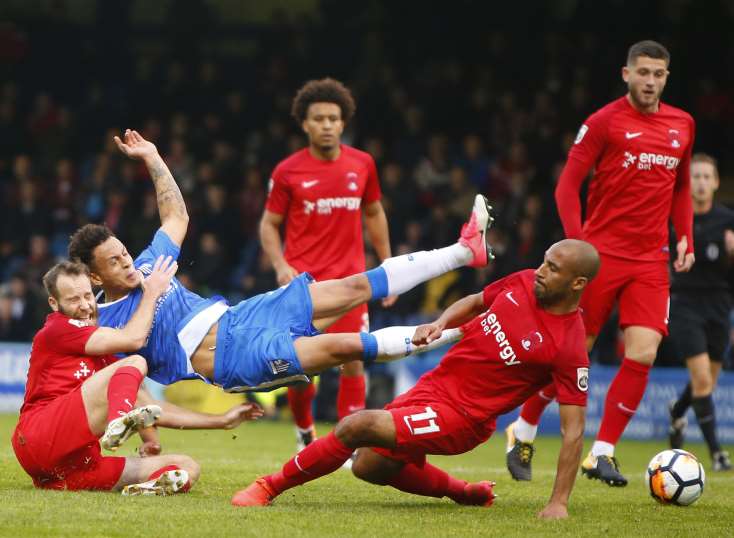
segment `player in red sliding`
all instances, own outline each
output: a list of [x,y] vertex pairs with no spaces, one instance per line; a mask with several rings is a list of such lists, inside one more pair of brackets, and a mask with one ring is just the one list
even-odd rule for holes
[[[596,478],[612,486],[626,486],[627,480],[620,472],[614,449],[643,396],[649,373],[662,337],[668,333],[669,281],[668,221],[672,221],[677,239],[674,266],[675,272],[688,272],[694,262],[689,171],[695,128],[694,120],[688,113],[659,101],[667,80],[670,55],[663,45],[653,41],[641,41],[630,47],[622,76],[628,87],[628,93],[592,114],[581,127],[560,177],[555,196],[566,237],[585,239],[598,249],[602,261],[600,274],[586,292],[581,301],[589,351],[616,301],[624,337],[625,358],[607,393],[602,421],[595,441],[580,470],[590,478]],[[515,480],[530,480],[533,444],[541,412],[556,396],[556,388],[549,384],[526,402],[517,421],[508,427],[507,466]],[[595,171],[589,184],[586,218],[582,225],[579,191],[591,168]]]
[[[308,137],[308,147],[300,150],[278,164],[272,174],[269,195],[260,228],[261,245],[271,260],[279,285],[287,284],[300,273],[308,272],[318,281],[345,277],[365,271],[365,260],[362,224],[363,215],[368,237],[379,259],[383,261],[391,256],[387,219],[380,200],[381,194],[375,163],[370,155],[340,142],[343,130],[354,114],[355,104],[350,91],[339,81],[327,78],[308,82],[297,92],[292,105],[292,115]],[[363,363],[355,361],[342,366],[337,401],[337,411],[339,419],[365,407],[365,381]],[[299,449],[315,439],[314,422],[311,411],[316,387],[311,383],[288,387],[288,401],[296,423]],[[369,332],[368,307],[364,304],[350,311],[329,327],[327,333]],[[382,299],[383,307],[395,303],[396,295]],[[285,241],[281,244],[280,227],[285,223]]]
[[508,412],[552,380],[558,388],[563,439],[552,496],[539,517],[567,518],[567,508],[582,450],[589,366],[582,319],[577,307],[583,291],[599,270],[599,257],[594,247],[583,241],[567,239],[550,246],[539,269],[517,272],[487,286],[482,292],[465,297],[452,305],[434,323],[417,327],[413,339],[414,345],[430,343],[447,330],[459,327],[463,337],[451,348],[436,368],[422,377],[414,387],[381,410],[365,410],[341,419],[333,432],[308,446],[276,473],[260,478],[232,498],[234,506],[268,506],[273,499],[288,489],[335,471],[359,447],[352,471],[359,478],[378,485],[389,485],[406,492],[433,497],[448,497],[460,504],[489,506],[494,501],[493,482],[470,483],[451,476],[426,462],[426,454],[452,455],[466,452],[487,440],[494,431],[496,417]]
[[155,424],[180,428],[231,428],[246,420],[260,416],[261,410],[249,404],[237,406],[224,415],[209,415],[187,411],[164,402],[155,402],[139,387],[147,371],[146,360],[137,354],[117,361],[110,353],[135,351],[144,344],[149,332],[158,299],[169,287],[177,266],[175,262],[159,258],[143,285],[144,291],[136,312],[123,329],[96,327],[97,310],[87,267],[80,263],[64,262],[57,264],[45,275],[44,280],[53,312],[34,338],[25,397],[18,423],[12,437],[12,445],[18,460],[38,488],[76,490],[122,490],[123,495],[164,495],[187,491],[199,476],[199,465],[190,457],[183,455],[158,455],[160,449],[154,432],[148,430],[140,458],[102,456],[100,446],[113,451],[135,432]]

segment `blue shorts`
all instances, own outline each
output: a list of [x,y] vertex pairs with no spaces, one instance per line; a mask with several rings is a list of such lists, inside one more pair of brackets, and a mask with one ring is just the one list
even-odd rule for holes
[[286,286],[248,299],[230,308],[219,320],[214,366],[214,383],[231,392],[256,391],[269,391],[284,385],[309,381],[309,377],[305,375],[296,354],[293,342],[296,338],[320,334],[312,324],[313,309],[308,285],[315,280],[307,273],[302,273]]

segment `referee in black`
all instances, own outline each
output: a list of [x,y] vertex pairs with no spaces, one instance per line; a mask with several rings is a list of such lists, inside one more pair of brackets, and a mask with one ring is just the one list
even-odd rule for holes
[[670,319],[670,338],[678,358],[685,361],[691,379],[678,399],[670,405],[670,424],[669,437],[671,448],[682,448],[687,422],[685,416],[688,406],[692,407],[712,458],[712,469],[717,472],[732,469],[729,454],[720,447],[716,432],[715,410],[712,395],[721,369],[724,352],[728,341],[731,300],[727,276],[731,261],[734,257],[734,211],[714,202],[714,194],[720,184],[716,160],[708,155],[699,152],[691,158],[691,187],[694,215],[695,264],[689,273],[673,273],[671,292]]

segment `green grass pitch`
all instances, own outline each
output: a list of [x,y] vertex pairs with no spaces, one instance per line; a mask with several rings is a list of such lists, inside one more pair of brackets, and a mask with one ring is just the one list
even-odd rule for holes
[[[504,437],[500,434],[471,453],[453,457],[431,457],[433,463],[466,480],[494,479],[499,498],[492,508],[460,507],[445,499],[424,498],[360,482],[345,470],[285,493],[271,508],[238,509],[229,505],[230,496],[258,476],[278,469],[294,450],[294,435],[290,424],[267,422],[243,425],[235,431],[195,432],[161,431],[163,450],[190,454],[202,464],[202,478],[190,494],[166,498],[126,498],[110,493],[36,491],[14,458],[9,439],[17,417],[0,414],[0,537],[126,537],[251,536],[260,538],[313,536],[392,537],[432,536],[440,537],[572,535],[577,536],[734,536],[733,473],[711,474],[703,445],[686,447],[706,460],[707,480],[704,495],[695,505],[684,508],[658,505],[650,498],[642,479],[649,458],[665,447],[663,443],[623,441],[617,451],[624,473],[632,480],[628,487],[614,489],[579,476],[572,498],[570,519],[557,522],[538,521],[535,516],[550,495],[559,443],[559,438],[539,438],[532,483],[513,483],[504,467]],[[135,441],[121,449],[122,455],[131,454]],[[319,425],[321,433],[328,431],[329,425]]]

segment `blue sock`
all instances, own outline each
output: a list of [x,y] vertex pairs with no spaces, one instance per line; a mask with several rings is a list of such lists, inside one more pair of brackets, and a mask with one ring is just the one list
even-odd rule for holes
[[380,299],[388,296],[388,279],[385,270],[381,266],[364,273],[368,279],[372,292],[371,300]]
[[360,337],[363,347],[363,356],[362,360],[366,365],[370,364],[374,361],[377,356],[378,348],[377,340],[375,336],[369,333],[364,332],[360,332]]

